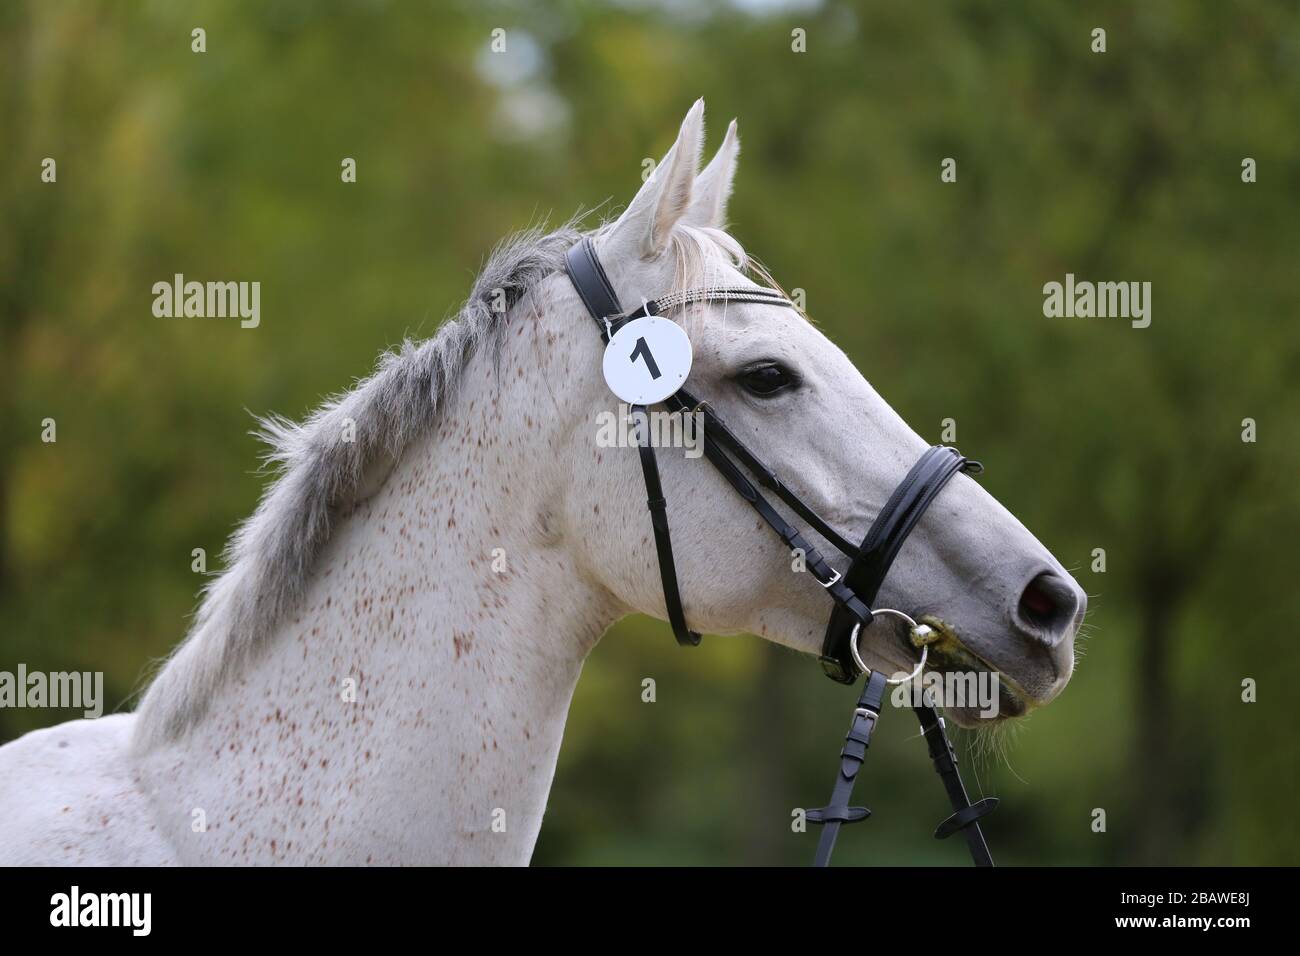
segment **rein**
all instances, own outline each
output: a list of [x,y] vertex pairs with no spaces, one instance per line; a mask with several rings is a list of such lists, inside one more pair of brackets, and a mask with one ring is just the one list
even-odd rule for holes
[[[689,342],[678,381],[658,382],[662,375],[646,342],[658,317],[687,304],[741,302],[795,309],[781,292],[759,287],[709,287],[677,292],[649,302],[630,313],[624,311],[588,237],[566,253],[566,272],[607,346],[606,381],[612,340],[621,332],[645,330],[631,356],[640,356],[654,381],[651,390],[670,411],[702,414],[704,455],[786,545],[804,555],[806,567],[833,602],[819,661],[828,678],[851,685],[863,674],[867,677],[840,754],[840,764],[828,806],[807,811],[806,820],[823,827],[813,865],[827,867],[841,826],[866,820],[871,810],[848,805],[889,685],[896,682],[865,666],[858,646],[862,629],[877,615],[894,616],[910,626],[912,642],[922,647],[921,661],[907,681],[918,675],[926,663],[929,628],[897,610],[872,607],[880,587],[904,541],[948,482],[960,471],[978,475],[983,466],[940,444],[927,449],[897,486],[857,548],[823,519],[737,438],[707,405],[683,387],[689,368]],[[954,810],[935,830],[937,840],[962,831],[976,866],[994,865],[978,821],[998,805],[995,797],[971,803],[957,769],[957,758],[943,722],[927,693],[914,708],[933,761]],[[702,638],[687,625],[677,580],[666,501],[648,425],[647,404],[631,403],[669,624],[679,644],[696,646]],[[761,493],[754,481],[777,498],[850,561],[841,575]]]

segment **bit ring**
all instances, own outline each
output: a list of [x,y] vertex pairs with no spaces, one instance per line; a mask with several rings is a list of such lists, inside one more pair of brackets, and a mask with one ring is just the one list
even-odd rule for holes
[[[854,628],[849,643],[849,647],[853,660],[864,676],[868,676],[872,673],[872,669],[866,666],[861,656],[859,648],[859,641],[862,625],[860,621]],[[922,646],[921,658],[912,672],[905,677],[885,680],[887,685],[894,686],[914,680],[922,671],[927,661],[928,655],[928,644]],[[912,631],[917,630],[919,626],[915,620],[903,612],[890,608],[882,608],[873,610],[873,616],[882,614],[895,616],[908,625]]]

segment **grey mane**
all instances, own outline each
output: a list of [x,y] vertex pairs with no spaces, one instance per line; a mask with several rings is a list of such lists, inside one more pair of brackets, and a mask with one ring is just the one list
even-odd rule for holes
[[266,461],[278,470],[278,477],[267,487],[254,513],[237,528],[223,554],[226,570],[208,585],[188,635],[159,671],[140,704],[137,747],[178,735],[193,721],[223,675],[275,628],[282,616],[301,600],[314,561],[330,535],[334,504],[354,494],[368,465],[383,455],[395,455],[429,428],[452,395],[470,358],[484,348],[500,349],[510,308],[545,277],[562,268],[564,252],[583,236],[572,221],[550,233],[532,228],[508,237],[489,256],[461,310],[426,341],[405,340],[399,348],[380,355],[375,372],[348,392],[332,397],[300,425],[275,415],[260,420],[257,434],[270,445]]

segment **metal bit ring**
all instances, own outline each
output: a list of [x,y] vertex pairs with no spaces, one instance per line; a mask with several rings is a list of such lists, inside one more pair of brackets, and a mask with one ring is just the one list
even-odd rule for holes
[[[859,641],[862,625],[859,621],[855,626],[850,639],[849,646],[854,663],[858,666],[864,676],[868,676],[872,673],[872,669],[866,666],[861,656],[859,648]],[[928,655],[928,644],[922,646],[921,658],[913,671],[905,677],[896,679],[887,679],[886,684],[892,686],[912,681],[921,673],[926,663]],[[912,631],[916,631],[920,627],[915,620],[903,612],[890,608],[873,609],[873,616],[883,614],[895,616],[907,624]]]

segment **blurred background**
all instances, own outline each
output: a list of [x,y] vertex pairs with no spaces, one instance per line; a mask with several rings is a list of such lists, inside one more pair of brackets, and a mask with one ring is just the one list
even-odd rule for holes
[[[735,115],[743,142],[732,229],[786,287],[807,289],[809,310],[901,414],[931,441],[953,417],[960,447],[988,464],[983,483],[1071,569],[1091,596],[1090,638],[1068,691],[1025,723],[1003,757],[963,757],[969,788],[1004,801],[986,828],[998,862],[1022,864],[1295,864],[1296,739],[1290,721],[1297,600],[1300,179],[1300,17],[1293,3],[882,3],[650,0],[609,3],[245,2],[3,2],[0,22],[0,669],[104,670],[109,709],[127,706],[148,664],[182,638],[202,580],[189,569],[193,547],[215,556],[263,487],[249,412],[300,415],[371,368],[377,353],[406,335],[427,336],[459,305],[487,251],[511,229],[634,195],[644,159],[661,157],[693,99],[706,97],[710,152]],[[713,638],[688,653],[659,622],[635,618],[614,629],[593,653],[577,692],[535,863],[807,863],[817,835],[791,833],[791,809],[824,803],[855,692],[824,679],[814,661],[749,638]],[[967,863],[962,845],[929,839],[948,807],[908,714],[887,712],[859,795],[876,816],[842,835],[836,863]],[[154,318],[151,285],[174,275],[262,281],[262,324]],[[1078,279],[1152,282],[1152,323],[1043,317],[1043,284]],[[77,714],[0,708],[0,742]],[[340,183],[342,158],[356,158],[358,183]],[[640,702],[644,676],[657,679],[658,704]],[[57,420],[57,445],[40,442],[42,419]],[[57,184],[40,182],[43,158],[57,159]],[[939,181],[944,157],[957,159],[957,183]],[[1241,702],[1243,679],[1258,681],[1258,703]],[[207,53],[190,52],[194,27],[206,29]],[[1258,183],[1242,183],[1243,158],[1257,161]],[[1093,28],[1107,30],[1107,52],[1091,52]],[[1258,441],[1242,442],[1242,419],[1256,420]],[[1093,809],[1106,810],[1107,832],[1092,832]],[[794,29],[805,30],[807,53],[791,51]]]

